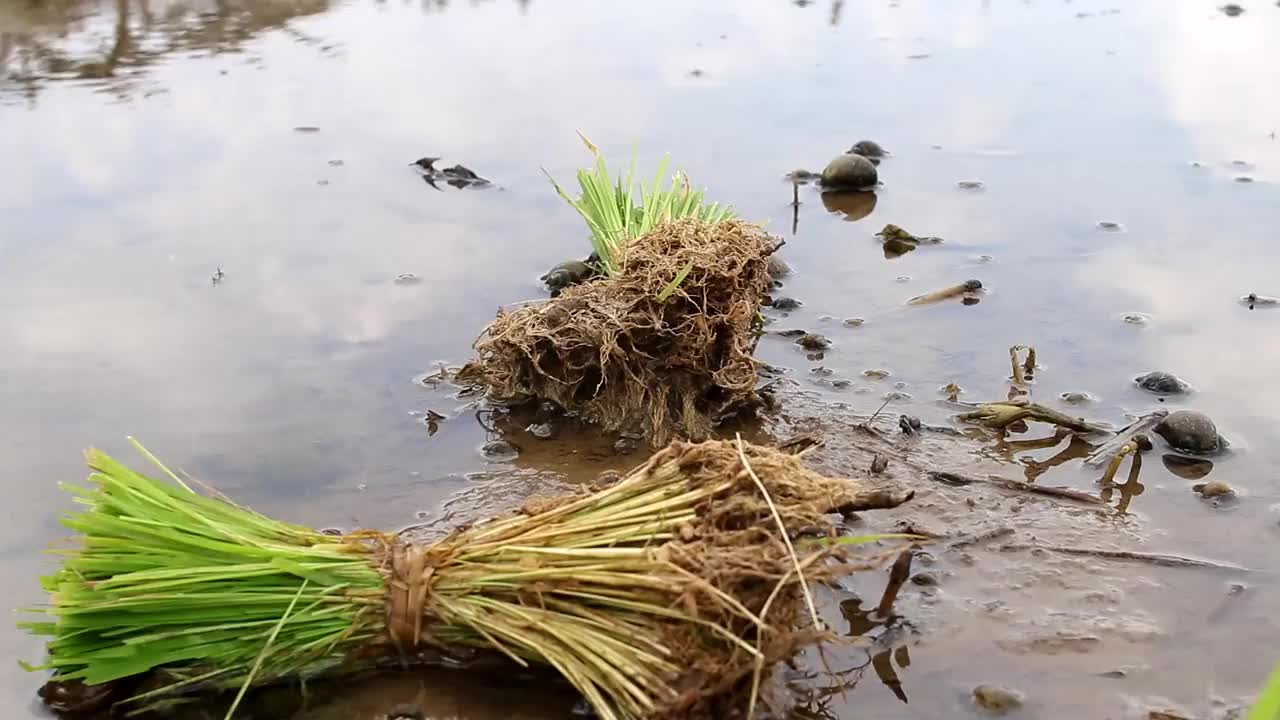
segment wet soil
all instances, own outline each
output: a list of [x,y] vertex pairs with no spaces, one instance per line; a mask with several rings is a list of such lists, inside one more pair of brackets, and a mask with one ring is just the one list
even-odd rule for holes
[[[569,178],[583,157],[577,126],[617,159],[638,145],[641,168],[668,150],[699,184],[789,241],[780,254],[793,269],[773,295],[803,299],[779,324],[828,338],[831,347],[812,353],[777,333],[762,336],[756,356],[778,368],[779,414],[751,437],[821,436],[812,461],[828,471],[866,474],[876,452],[890,461],[880,477],[917,488],[918,498],[899,512],[853,528],[939,534],[913,566],[937,582],[907,583],[895,605],[904,622],[887,628],[869,616],[886,578],[873,573],[823,595],[830,623],[875,642],[832,651],[853,691],[829,698],[830,718],[981,717],[972,690],[983,683],[1023,694],[1017,717],[1145,718],[1152,708],[1205,719],[1252,692],[1278,657],[1276,543],[1280,541],[1279,313],[1250,312],[1240,297],[1276,295],[1280,92],[1266,70],[1280,63],[1280,10],[1262,4],[1233,19],[1209,4],[1137,1],[1118,7],[1059,4],[772,2],[622,4],[577,2],[99,2],[0,0],[0,430],[9,512],[0,540],[8,607],[40,602],[36,580],[67,504],[56,483],[82,478],[79,449],[94,443],[128,458],[125,435],[265,513],[319,527],[440,528],[513,505],[538,491],[638,463],[630,443],[569,428],[542,434],[540,418],[490,418],[456,388],[430,381],[440,364],[459,365],[498,306],[546,296],[540,274],[588,251],[581,220],[554,195],[540,169]],[[956,383],[967,402],[1007,397],[1009,345],[1035,345],[1041,366],[1028,388],[1036,402],[1115,425],[1155,408],[1203,410],[1232,445],[1209,462],[1178,458],[1157,442],[1134,483],[1111,489],[1103,507],[977,485],[953,487],[927,479],[925,469],[1024,480],[1101,495],[1084,443],[1035,424],[1007,435],[894,434],[900,412],[946,428],[955,412],[934,389]],[[350,683],[300,716],[369,719],[419,697],[438,716],[561,718],[572,701],[550,686],[451,673]],[[828,194],[781,179],[790,168],[820,165],[863,137],[886,146],[877,193]],[[484,191],[434,192],[406,162],[427,152],[467,164],[492,182]],[[34,694],[42,679],[11,666],[0,678],[3,717],[42,717]],[[947,243],[887,258],[874,234],[889,223],[943,235]],[[1045,546],[1177,555],[1245,569],[1182,567],[1046,550]],[[980,276],[982,301],[905,307],[905,301]],[[1195,392],[1158,398],[1132,381],[1155,367],[1177,374]],[[0,653],[36,660],[39,644],[8,627],[0,631]],[[1220,480],[1234,488],[1232,503],[1205,501],[1190,487]],[[890,397],[872,436],[856,427]]]

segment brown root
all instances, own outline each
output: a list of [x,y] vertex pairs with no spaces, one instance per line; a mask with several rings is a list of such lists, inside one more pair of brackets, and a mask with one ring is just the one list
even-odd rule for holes
[[[779,243],[756,226],[734,220],[711,224],[688,218],[661,227],[629,245],[621,275],[571,287],[549,302],[502,311],[474,344],[478,357],[461,371],[458,379],[484,387],[491,399],[501,402],[551,401],[608,430],[639,429],[658,447],[674,436],[697,440],[709,437],[717,419],[756,404],[757,363],[752,357],[756,339],[754,328],[758,310],[771,285],[766,263]],[[684,268],[691,268],[686,277],[663,302],[658,298]]]

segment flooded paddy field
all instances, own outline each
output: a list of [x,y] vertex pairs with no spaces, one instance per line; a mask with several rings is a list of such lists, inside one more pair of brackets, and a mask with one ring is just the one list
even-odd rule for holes
[[[446,526],[509,508],[536,490],[635,466],[646,452],[616,437],[492,420],[434,374],[471,358],[471,342],[500,307],[547,296],[538,276],[589,251],[581,219],[557,197],[542,171],[564,180],[588,160],[575,129],[597,142],[616,168],[635,150],[644,169],[668,152],[699,186],[784,239],[788,266],[755,356],[777,369],[778,408],[751,437],[821,437],[811,460],[824,471],[863,476],[877,451],[889,459],[885,480],[916,489],[914,501],[854,526],[935,534],[896,604],[906,623],[887,630],[868,618],[886,577],[869,572],[822,594],[832,628],[874,640],[830,653],[847,686],[807,708],[825,718],[983,717],[971,694],[982,683],[1014,690],[1023,700],[1009,717],[1221,718],[1250,696],[1280,656],[1280,451],[1280,312],[1264,300],[1280,294],[1279,222],[1280,6],[1252,1],[1232,17],[1210,2],[650,2],[93,2],[0,0],[0,452],[7,461],[8,524],[0,536],[8,607],[35,605],[68,499],[57,484],[83,478],[80,450],[93,444],[130,458],[125,435],[264,514],[321,528]],[[1020,432],[899,433],[898,416],[958,429],[947,385],[965,402],[1006,398],[1012,345],[1034,345],[1039,359],[1029,397],[1053,409],[1118,426],[1151,409],[1204,411],[1230,445],[1204,463],[1181,460],[1157,437],[1137,476],[1093,505],[981,483],[957,486],[930,479],[929,470],[1030,481],[1097,495],[1101,468],[1082,464],[1089,448],[1037,422]],[[538,680],[445,673],[344,683],[283,716],[372,719],[414,702],[430,717],[562,719],[576,703],[573,694]],[[885,147],[876,194],[828,195],[787,179],[798,167],[813,171],[865,138]],[[0,677],[4,717],[45,717],[34,693],[43,678],[13,664]],[[473,170],[489,182],[427,183],[411,162],[425,156]],[[41,643],[8,626],[0,635],[6,657],[38,660]],[[976,278],[983,292],[920,306],[905,301]],[[1134,380],[1154,370],[1176,374],[1186,390],[1156,395]],[[943,241],[902,248],[877,236],[889,223]],[[823,335],[831,344],[819,354],[797,346],[787,329]],[[1234,495],[1204,499],[1192,485],[1227,482]],[[1152,555],[1211,562],[1213,566],[1152,561]],[[858,426],[886,403],[870,435]],[[281,717],[264,699],[254,717]],[[1062,549],[1144,554],[1139,559]]]

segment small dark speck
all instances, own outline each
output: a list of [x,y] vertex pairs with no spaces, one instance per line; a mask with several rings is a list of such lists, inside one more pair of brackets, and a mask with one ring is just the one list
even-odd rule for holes
[[693,69],[687,74],[691,77],[695,78],[699,78],[704,76],[704,71],[700,69]]
[[1224,14],[1230,17],[1235,17],[1244,13],[1245,9],[1240,5],[1233,3],[1229,3],[1219,8]]
[[916,54],[908,55],[907,59],[917,60],[922,59],[926,59],[932,56],[930,53],[920,53]]
[[334,159],[328,161],[328,165],[332,167],[340,167],[345,165],[344,161],[340,159]]
[[321,180],[317,180],[316,184],[319,186],[326,186],[330,184],[330,181],[326,179],[319,179]]
[[224,69],[223,69],[219,71],[220,76],[221,75],[225,75],[224,76],[228,74],[228,71]]
[[316,133],[320,131],[320,128],[316,126],[297,126],[292,129],[296,132],[303,133]]
[[1241,175],[1234,178],[1235,182],[1240,183],[1250,183],[1254,182],[1254,178],[1250,176],[1245,175]]

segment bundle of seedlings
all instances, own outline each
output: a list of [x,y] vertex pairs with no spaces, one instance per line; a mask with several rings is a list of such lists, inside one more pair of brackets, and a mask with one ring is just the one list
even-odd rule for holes
[[597,150],[589,144],[598,159],[594,170],[578,173],[582,194],[576,201],[556,187],[587,221],[601,274],[591,281],[565,289],[554,299],[502,311],[476,341],[477,358],[462,370],[460,380],[483,387],[492,399],[507,404],[549,401],[608,431],[640,431],[659,447],[674,435],[689,439],[706,439],[719,419],[757,405],[757,363],[753,358],[759,309],[771,287],[767,260],[780,244],[758,227],[734,218],[728,208],[706,203],[681,174],[663,189],[664,161],[650,188],[636,192],[631,172],[614,182]]
[[202,495],[148,454],[169,480],[149,479],[96,450],[88,451],[89,486],[69,488],[84,509],[63,520],[80,541],[62,552],[62,567],[42,582],[50,596],[45,621],[23,623],[29,631],[49,637],[43,669],[54,672],[49,688],[100,690],[121,711],[141,711],[197,691],[228,690],[345,672],[377,658],[409,658],[427,651],[461,655],[477,650],[498,652],[521,666],[549,666],[575,687],[605,720],[750,716],[761,677],[777,663],[824,636],[808,586],[869,566],[850,546],[872,538],[840,538],[828,513],[894,507],[911,494],[872,488],[857,481],[826,478],[807,469],[797,457],[739,442],[672,443],[619,481],[559,497],[534,499],[511,515],[458,529],[435,543],[416,543],[395,534],[367,531],[337,536],[269,518],[221,498]]

